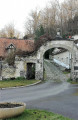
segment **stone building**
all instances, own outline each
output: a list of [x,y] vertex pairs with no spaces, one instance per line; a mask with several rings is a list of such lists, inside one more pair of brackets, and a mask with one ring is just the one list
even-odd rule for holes
[[13,66],[9,66],[8,63],[5,62],[5,58],[6,58],[8,54],[12,53],[14,51],[20,51],[20,50],[24,52],[32,52],[34,49],[34,40],[30,40],[16,39],[2,38],[0,38],[0,79],[11,78],[22,76],[25,76],[26,68],[25,63],[21,61],[22,62],[15,63],[15,65]]
[[17,51],[15,50],[19,51],[17,50],[28,51],[33,51],[34,49],[34,40],[30,40],[16,39],[12,39],[4,38],[0,38],[0,58],[4,58],[10,53],[13,51]]
[[[32,73],[34,73],[34,77],[36,79],[38,79],[43,80],[44,78],[44,55],[46,51],[52,48],[63,48],[68,50],[69,52],[70,50],[71,56],[71,64],[70,62],[71,68],[71,79],[73,79],[73,80],[77,78],[78,78],[78,51],[77,47],[74,42],[75,41],[69,40],[60,40],[56,39],[58,40],[53,40],[47,41],[41,45],[38,49],[35,54],[33,54],[30,56],[22,56],[24,57],[16,56],[15,59],[15,64],[14,66],[10,66],[6,63],[2,62],[1,67],[2,65],[1,70],[1,76],[3,79],[8,78],[24,77],[26,77],[26,78],[30,76],[31,79]],[[4,47],[1,46],[3,50],[4,51],[4,48],[7,52],[2,52],[4,53],[5,57],[11,50],[8,49],[17,49],[16,45],[18,45],[19,43],[20,48],[25,49],[23,48],[25,47],[21,45],[23,45],[22,40],[16,40],[16,41],[14,40],[15,43],[14,44],[12,39],[12,41],[10,40],[11,41],[9,45]],[[25,50],[28,49],[26,50],[30,50],[32,51],[34,46],[34,42],[33,41],[29,42],[31,41],[24,41],[24,45],[25,44],[27,45],[27,49],[26,47]],[[6,44],[3,45],[6,45],[7,44],[5,41],[4,43],[6,43]],[[34,72],[33,71],[34,68]],[[19,42],[16,42],[17,41]]]

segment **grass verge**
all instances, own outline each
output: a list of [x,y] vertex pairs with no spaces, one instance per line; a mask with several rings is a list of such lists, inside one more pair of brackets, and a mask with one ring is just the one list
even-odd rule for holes
[[70,78],[66,81],[72,84],[78,84],[78,80],[72,81]]
[[65,71],[62,72],[65,74],[69,74],[71,72]]
[[9,80],[6,80],[0,81],[0,88],[14,87],[23,86],[29,85],[40,81],[41,80],[27,80],[24,78],[17,78],[13,80],[7,79]]
[[5,120],[71,120],[71,119],[64,117],[61,115],[55,114],[51,112],[44,111],[38,110],[25,110],[23,114],[17,117],[12,118],[8,119]]

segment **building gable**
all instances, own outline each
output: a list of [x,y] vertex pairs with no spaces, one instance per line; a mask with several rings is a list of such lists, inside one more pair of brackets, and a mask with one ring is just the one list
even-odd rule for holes
[[12,43],[5,49],[15,49],[15,47]]

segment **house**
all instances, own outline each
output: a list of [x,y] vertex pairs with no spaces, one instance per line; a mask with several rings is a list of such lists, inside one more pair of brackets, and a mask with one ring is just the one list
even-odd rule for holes
[[33,52],[35,47],[34,46],[34,40],[30,40],[16,39],[2,38],[0,38],[0,80],[9,78],[13,78],[23,76],[25,77],[26,75],[27,68],[26,70],[27,67],[25,66],[27,65],[25,61],[20,61],[16,62],[15,60],[15,65],[13,66],[9,66],[8,63],[7,64],[4,60],[5,57],[6,59],[7,55],[13,51],[19,51],[19,50],[27,52]]
[[13,51],[17,50],[26,51],[30,51],[30,52],[34,50],[34,40],[30,40],[16,39],[2,38],[0,38],[0,57],[1,59],[6,57],[7,55]]

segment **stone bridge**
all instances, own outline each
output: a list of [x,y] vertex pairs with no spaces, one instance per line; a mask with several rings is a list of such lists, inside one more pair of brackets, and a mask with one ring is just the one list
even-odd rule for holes
[[[43,67],[44,69],[44,55],[46,51],[52,48],[56,48],[59,47],[67,49],[71,54],[71,62],[70,60],[71,64],[70,62],[71,68],[71,79],[73,79],[73,80],[77,78],[78,76],[78,56],[77,52],[78,52],[77,48],[75,44],[72,40],[51,40],[53,41],[49,41],[43,44],[38,50],[35,55],[20,59],[23,60],[25,60],[23,61],[27,63],[25,64],[31,64],[29,63],[35,64],[35,79],[38,79],[43,80],[44,78],[44,74],[43,76],[44,71]],[[15,59],[18,61],[18,58]]]

